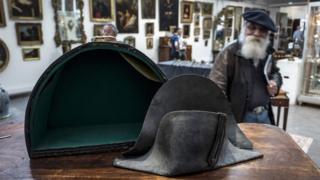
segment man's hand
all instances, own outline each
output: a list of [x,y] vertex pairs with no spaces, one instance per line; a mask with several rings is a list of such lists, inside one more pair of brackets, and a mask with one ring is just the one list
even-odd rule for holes
[[276,96],[274,95],[278,92],[278,88],[276,82],[274,80],[270,80],[268,85],[267,86],[268,94],[269,92],[270,96]]

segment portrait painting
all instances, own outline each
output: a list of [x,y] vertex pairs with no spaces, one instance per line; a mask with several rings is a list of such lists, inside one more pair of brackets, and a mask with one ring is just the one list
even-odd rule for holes
[[211,3],[202,3],[202,15],[205,16],[212,16],[213,6],[213,4]]
[[42,44],[42,31],[41,24],[39,23],[16,23],[16,33],[17,37],[18,45],[38,45]]
[[104,24],[94,24],[93,29],[93,36],[102,36],[102,29],[103,31]]
[[200,27],[196,27],[195,29],[194,27],[194,36],[199,36],[200,34]]
[[5,12],[4,14],[3,0],[0,0],[0,27],[5,27],[6,25]]
[[0,39],[0,72],[1,72],[7,67],[9,60],[9,52],[7,47],[5,43]]
[[191,23],[193,18],[193,3],[191,2],[181,2],[181,23]]
[[40,49],[38,48],[22,48],[22,52],[23,60],[26,61],[40,60]]
[[18,20],[38,20],[42,19],[42,0],[8,0],[8,5],[9,15],[11,19]]
[[203,18],[203,29],[206,30],[211,30],[212,29],[213,21],[212,23],[212,18],[210,17],[207,17]]
[[183,38],[188,38],[190,35],[190,25],[183,25]]
[[147,49],[152,49],[153,47],[153,38],[147,38],[146,41],[146,45]]
[[160,16],[159,23],[159,30],[162,31],[168,31],[170,30],[170,26],[173,26],[178,27],[178,20],[179,4],[179,0],[159,0],[159,18]]
[[90,0],[89,2],[90,8],[89,6],[90,12],[90,17],[91,21],[96,22],[109,22],[114,20],[114,0]]
[[200,13],[201,11],[201,3],[199,2],[194,2],[194,13]]
[[155,19],[155,9],[156,3],[155,5],[155,0],[141,0],[142,16],[143,19]]
[[153,36],[154,34],[154,23],[146,23],[145,28],[146,36]]
[[123,39],[125,40],[123,42],[126,44],[131,45],[129,46],[135,47],[135,37],[131,36],[129,36]]
[[139,20],[138,13],[138,1],[136,0],[116,0],[116,25],[118,29],[119,33],[138,33],[138,18]]

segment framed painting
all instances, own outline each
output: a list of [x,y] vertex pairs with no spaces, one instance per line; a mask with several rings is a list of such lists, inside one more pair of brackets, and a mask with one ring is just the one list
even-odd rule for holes
[[116,20],[116,25],[118,29],[119,33],[138,33],[138,18],[139,20],[138,11],[138,1],[136,0],[116,0],[116,15],[117,13]]
[[16,29],[16,33],[17,37],[18,45],[28,45],[26,46],[33,45],[39,45],[43,43],[42,36],[42,31],[41,24],[39,23],[16,23],[15,25]]
[[145,28],[146,36],[153,36],[154,34],[154,23],[146,23]]
[[109,22],[114,20],[114,0],[89,0],[90,17],[91,21],[96,22]]
[[0,39],[0,72],[4,71],[4,70],[7,66],[9,62],[9,52],[7,47],[5,43]]
[[133,47],[135,47],[135,37],[131,36],[127,36],[129,37],[124,38],[124,43],[129,45]]
[[27,3],[25,1],[17,0],[8,0],[8,3],[9,17],[14,20],[41,20],[42,18],[42,0],[28,0]]
[[211,3],[202,3],[202,15],[205,16],[212,16],[213,8],[213,4]]
[[40,49],[38,48],[22,48],[22,52],[23,60],[25,61],[29,61],[40,60]]
[[191,2],[181,2],[181,23],[191,23],[193,18],[193,3]]
[[201,11],[201,3],[199,2],[194,2],[194,13],[200,13]]
[[200,14],[195,14],[194,17],[194,26],[196,26],[196,27],[200,25]]
[[210,32],[212,31],[208,30],[204,30],[203,33],[203,39],[209,39],[210,37]]
[[0,27],[5,27],[6,25],[5,12],[4,14],[3,0],[0,0]]
[[153,47],[153,38],[147,38],[146,41],[146,45],[147,49],[152,49]]
[[93,36],[102,36],[102,29],[103,31],[104,24],[94,24],[93,29]]
[[141,0],[142,15],[142,19],[155,19],[155,9],[156,3],[155,5],[155,0]]
[[178,24],[179,0],[159,0],[159,30],[162,31],[168,31],[170,30],[170,26],[173,26],[178,27]]
[[200,34],[200,27],[196,27],[195,29],[194,27],[194,36],[199,36]]
[[190,25],[183,25],[183,38],[188,38],[190,35]]
[[199,42],[199,37],[195,37],[194,40],[194,42]]
[[211,30],[212,29],[213,21],[212,23],[212,18],[210,17],[207,17],[203,18],[203,29],[206,30]]

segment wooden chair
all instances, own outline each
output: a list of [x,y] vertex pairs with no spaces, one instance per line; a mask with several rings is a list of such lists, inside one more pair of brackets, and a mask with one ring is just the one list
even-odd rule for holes
[[283,130],[286,130],[288,116],[289,104],[289,99],[286,92],[282,90],[280,90],[279,94],[276,96],[271,98],[271,105],[277,107],[277,112],[276,125],[279,126],[279,122],[281,113],[281,109],[282,107],[284,108],[283,125]]

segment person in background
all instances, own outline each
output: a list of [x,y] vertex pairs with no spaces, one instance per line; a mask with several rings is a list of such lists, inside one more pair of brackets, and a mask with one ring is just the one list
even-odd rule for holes
[[117,27],[114,25],[110,23],[106,23],[108,24],[105,24],[102,30],[102,33],[101,31],[102,36],[98,37],[95,38],[95,41],[117,41],[116,36],[117,38],[118,31]]
[[252,10],[242,14],[245,21],[238,40],[230,44],[221,51],[218,55],[211,71],[209,77],[212,80],[223,90],[231,104],[232,110],[238,123],[243,122],[251,122],[258,123],[275,124],[270,101],[270,96],[276,96],[282,84],[282,79],[278,68],[267,50],[269,45],[269,32],[276,32],[276,28],[273,21],[268,14],[261,10]]
[[180,28],[176,28],[173,35],[170,40],[171,46],[171,53],[172,59],[176,59],[185,60],[186,42],[183,42],[182,37],[182,29]]

